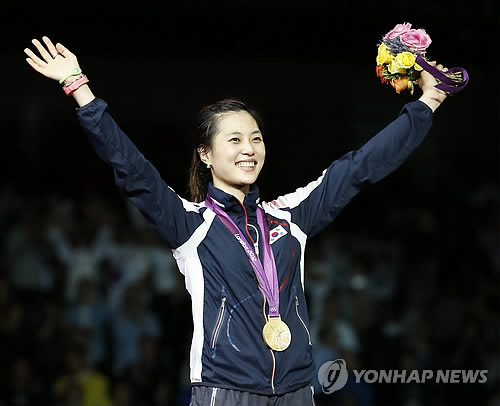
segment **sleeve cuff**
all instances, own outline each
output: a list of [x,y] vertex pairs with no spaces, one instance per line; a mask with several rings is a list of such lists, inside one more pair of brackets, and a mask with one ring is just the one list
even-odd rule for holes
[[102,100],[98,98],[94,98],[94,99],[85,105],[80,107],[78,107],[75,109],[78,115],[80,115],[84,114],[89,110],[94,110],[99,107],[102,106],[102,108],[106,108],[107,104]]

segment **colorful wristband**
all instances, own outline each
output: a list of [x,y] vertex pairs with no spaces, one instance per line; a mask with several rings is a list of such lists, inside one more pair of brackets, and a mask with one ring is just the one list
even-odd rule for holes
[[78,75],[82,73],[81,69],[79,68],[74,68],[71,72],[71,73],[59,80],[59,84],[61,84],[62,85],[64,81],[68,79],[69,77]]
[[65,94],[69,96],[72,93],[83,85],[89,82],[89,81],[86,75],[81,76],[81,77],[67,85],[63,87]]

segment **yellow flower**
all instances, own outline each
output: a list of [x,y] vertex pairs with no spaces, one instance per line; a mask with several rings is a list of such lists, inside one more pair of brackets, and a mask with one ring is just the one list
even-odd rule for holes
[[382,43],[378,48],[378,54],[376,60],[377,64],[382,65],[382,64],[391,62],[394,58],[394,57],[389,51],[384,43]]
[[417,71],[421,71],[424,69],[417,63],[414,64],[414,69]]
[[395,59],[399,67],[407,69],[412,67],[415,63],[416,57],[413,53],[405,51],[398,54],[397,54]]
[[403,74],[404,74],[406,73],[406,69],[398,64],[397,59],[393,59],[390,63],[388,67],[389,72],[392,74],[398,73]]

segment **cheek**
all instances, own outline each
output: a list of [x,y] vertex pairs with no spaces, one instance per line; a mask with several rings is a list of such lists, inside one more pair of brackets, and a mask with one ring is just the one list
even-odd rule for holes
[[216,153],[214,153],[212,157],[212,161],[214,169],[220,173],[224,172],[231,171],[234,166],[235,158],[237,154],[229,148],[223,150],[219,149]]
[[234,155],[232,149],[230,145],[216,145],[212,150],[212,155],[211,157],[213,162],[222,162],[232,159],[230,158]]
[[266,153],[266,149],[264,144],[263,143],[261,148],[259,148],[259,154],[262,159],[265,159]]

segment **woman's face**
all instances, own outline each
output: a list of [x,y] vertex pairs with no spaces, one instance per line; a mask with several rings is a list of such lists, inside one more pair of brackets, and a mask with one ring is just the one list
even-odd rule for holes
[[263,137],[255,120],[249,113],[242,111],[238,112],[224,113],[220,119],[218,131],[214,138],[212,148],[202,155],[202,160],[206,163],[210,164],[214,186],[237,197],[242,201],[249,188],[256,180],[263,166],[265,158],[265,148]]

